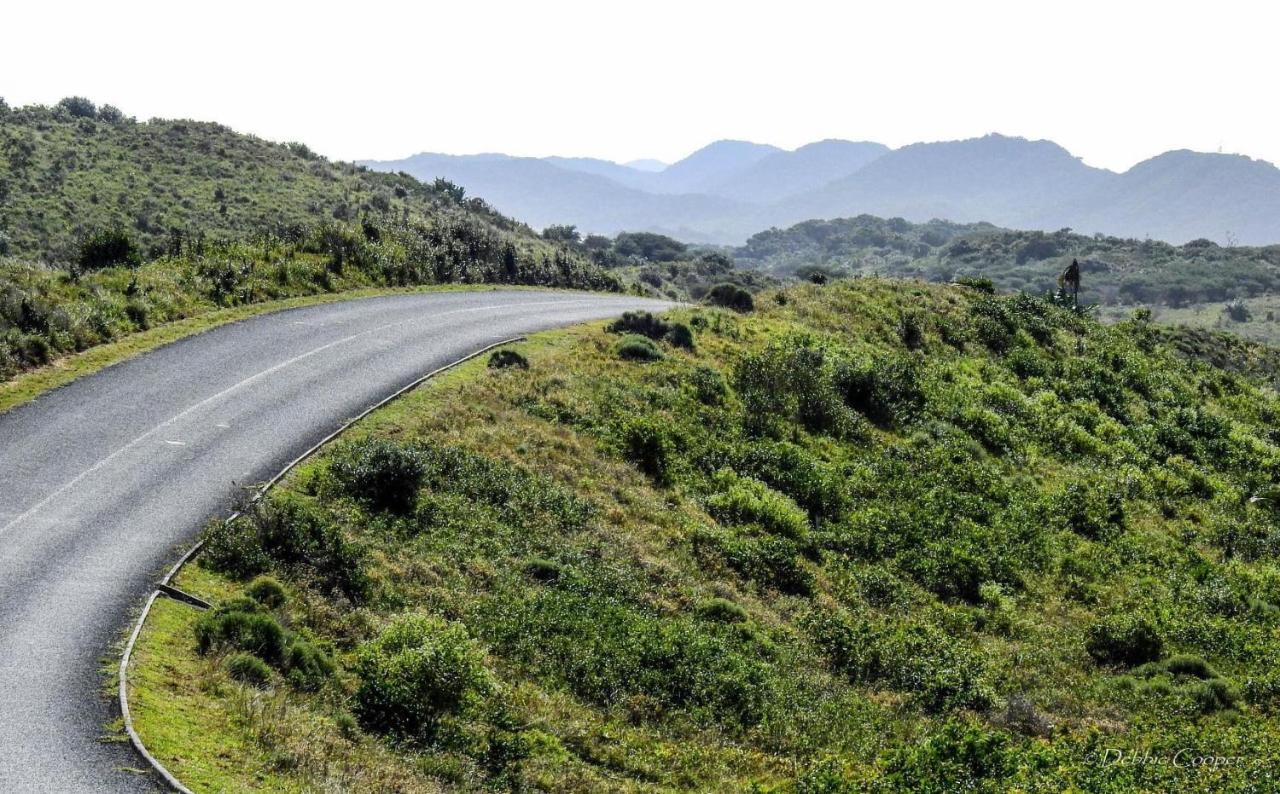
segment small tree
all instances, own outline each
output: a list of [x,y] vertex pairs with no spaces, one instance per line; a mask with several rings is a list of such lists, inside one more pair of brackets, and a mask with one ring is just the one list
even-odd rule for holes
[[141,260],[139,249],[127,232],[118,227],[110,229],[101,229],[92,233],[81,242],[78,263],[83,270],[95,270],[122,265],[137,266]]
[[97,107],[93,102],[83,97],[73,96],[62,99],[56,107],[60,110],[64,111],[73,117],[82,118],[95,118],[97,115]]

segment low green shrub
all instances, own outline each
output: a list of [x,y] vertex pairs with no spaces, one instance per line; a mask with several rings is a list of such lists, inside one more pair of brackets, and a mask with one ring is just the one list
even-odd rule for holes
[[198,651],[203,654],[222,648],[250,653],[272,665],[279,665],[283,659],[286,646],[286,633],[274,617],[262,611],[257,603],[248,599],[234,599],[200,616],[194,628]]
[[275,609],[284,605],[287,599],[283,586],[273,577],[262,575],[252,580],[246,589],[246,593],[249,597],[268,608]]
[[834,386],[844,403],[881,427],[893,427],[908,423],[922,412],[927,397],[920,383],[921,371],[913,359],[899,357],[866,360],[856,364],[843,362],[834,371]]
[[666,426],[653,419],[642,417],[629,420],[622,425],[617,434],[619,443],[623,456],[656,483],[660,485],[669,484],[672,480],[676,449],[676,445],[671,433]]
[[305,691],[317,691],[336,669],[329,656],[309,642],[299,637],[294,637],[289,642],[282,659],[282,666],[287,680],[292,687]]
[[649,338],[635,334],[630,334],[621,339],[615,349],[616,355],[623,360],[645,362],[660,360],[664,357],[662,353],[654,343]]
[[122,266],[137,266],[141,261],[141,252],[131,236],[121,228],[98,229],[92,232],[81,242],[78,259],[79,266],[85,270],[96,270],[109,267]]
[[424,464],[417,450],[392,441],[381,439],[368,439],[344,447],[336,452],[330,469],[335,478],[349,495],[366,503],[374,509],[403,514],[411,511],[422,483],[424,472]]
[[986,681],[985,665],[973,650],[929,624],[913,623],[857,621],[844,611],[817,612],[806,622],[810,633],[830,658],[832,668],[855,683],[885,683],[909,696],[927,712],[940,713],[962,709],[983,710],[991,704],[993,695]]
[[801,562],[801,547],[793,540],[783,537],[756,538],[732,533],[701,530],[693,538],[695,551],[702,556],[718,556],[732,569],[748,580],[767,588],[771,588],[787,594],[806,596],[812,594],[815,583],[813,573]]
[[708,497],[706,502],[709,512],[719,520],[734,523],[754,523],[771,533],[794,539],[802,538],[808,530],[808,516],[790,498],[756,479],[740,476],[730,469],[723,469],[716,475],[714,485],[717,490]]
[[464,627],[429,617],[410,615],[397,620],[358,651],[356,669],[361,681],[355,695],[356,715],[365,730],[411,740],[431,740],[444,718],[459,714],[476,705],[492,691],[493,683],[483,663],[483,651],[470,637]]
[[262,689],[270,683],[271,669],[265,662],[251,653],[239,652],[228,657],[225,664],[228,673],[233,679]]
[[206,528],[200,564],[210,569],[243,579],[266,572],[275,564],[303,575],[313,576],[322,589],[336,591],[352,601],[362,599],[369,585],[364,570],[365,553],[362,548],[348,541],[330,515],[297,495],[274,493],[252,505],[238,520],[213,522]]
[[740,313],[746,313],[754,310],[754,299],[750,292],[734,284],[722,283],[712,287],[705,296],[705,300],[708,304],[731,309]]
[[664,337],[672,346],[687,350],[693,350],[695,347],[695,340],[693,332],[689,326],[682,323],[673,323],[667,332]]
[[725,598],[716,597],[703,602],[698,605],[696,611],[699,617],[710,620],[728,623],[742,623],[748,621],[748,615],[745,609],[738,604]]
[[703,366],[697,366],[688,374],[688,381],[695,397],[702,405],[717,406],[723,403],[728,393],[728,388],[721,374],[716,370]]
[[644,336],[655,341],[661,340],[669,334],[672,328],[671,324],[647,311],[626,312],[620,317],[605,327],[608,332],[622,334],[634,334]]
[[525,574],[536,581],[547,583],[552,583],[559,580],[563,572],[560,564],[550,560],[535,558],[525,562],[523,569]]
[[492,352],[488,358],[487,365],[489,369],[504,369],[514,367],[525,370],[529,369],[529,363],[527,358],[518,351],[510,349],[504,348]]
[[1123,614],[1103,618],[1092,624],[1087,631],[1086,649],[1092,658],[1100,664],[1131,667],[1158,660],[1163,652],[1163,641],[1152,624],[1146,618]]

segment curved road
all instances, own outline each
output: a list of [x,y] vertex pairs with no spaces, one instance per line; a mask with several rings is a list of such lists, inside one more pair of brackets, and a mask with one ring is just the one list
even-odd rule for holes
[[136,606],[208,518],[227,512],[241,486],[263,481],[359,411],[421,375],[495,341],[528,332],[667,304],[633,298],[545,292],[495,290],[371,298],[265,315],[194,336],[84,378],[0,416],[0,734],[0,792],[151,791],[158,787],[126,742],[103,741],[118,710],[106,694],[100,669]]

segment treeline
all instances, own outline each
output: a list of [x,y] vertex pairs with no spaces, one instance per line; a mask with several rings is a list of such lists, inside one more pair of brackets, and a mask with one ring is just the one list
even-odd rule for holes
[[1068,229],[1051,232],[1005,230],[988,224],[958,224],[942,221],[914,224],[900,218],[884,219],[864,215],[853,218],[805,222],[792,227],[761,232],[732,253],[737,264],[778,275],[835,277],[873,274],[948,282],[968,277],[988,278],[1002,291],[1020,291],[1038,294],[1054,290],[1058,274],[1074,259],[1079,260],[1089,301],[1114,304],[1185,306],[1190,303],[1223,301],[1273,292],[1280,287],[1280,245],[1261,247],[1225,247],[1201,238],[1180,246],[1158,241],[1077,234]]

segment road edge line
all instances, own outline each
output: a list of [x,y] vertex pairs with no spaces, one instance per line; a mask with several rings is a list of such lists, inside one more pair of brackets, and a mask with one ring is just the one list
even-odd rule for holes
[[[155,601],[166,593],[158,586],[148,597],[125,646],[120,660],[118,676],[118,697],[124,728],[134,749],[171,788],[180,794],[194,794],[152,755],[134,727],[128,700],[128,669],[134,648]],[[427,373],[365,409],[293,460],[262,485],[250,500],[250,504],[257,502],[275,485],[301,463],[367,416],[420,386],[430,379],[499,347],[527,340],[527,336],[519,335],[490,344]],[[158,584],[169,588],[171,581],[181,570],[203,547],[203,541],[199,541],[179,558]],[[237,509],[226,520],[233,521],[239,518],[243,511]]]

